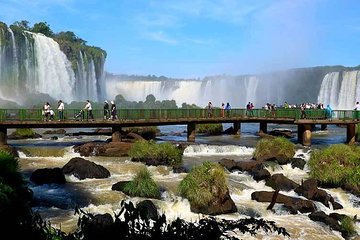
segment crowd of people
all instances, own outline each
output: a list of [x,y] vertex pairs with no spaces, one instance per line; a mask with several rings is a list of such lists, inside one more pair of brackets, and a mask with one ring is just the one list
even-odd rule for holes
[[[114,101],[109,102],[105,99],[103,108],[104,110],[104,120],[115,120],[118,118],[116,109],[116,105]],[[74,117],[75,120],[79,119],[94,120],[92,105],[90,101],[91,100],[86,100],[86,102],[84,106]],[[55,112],[51,106],[49,102],[46,102],[43,107],[42,112],[43,120],[46,121],[51,121],[55,120]],[[58,121],[61,121],[65,119],[64,113],[65,107],[65,103],[61,100],[59,100],[58,103],[57,107],[58,113]]]

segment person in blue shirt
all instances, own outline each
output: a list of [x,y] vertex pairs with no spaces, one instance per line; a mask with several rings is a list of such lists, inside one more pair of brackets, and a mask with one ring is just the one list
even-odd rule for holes
[[325,111],[326,117],[327,119],[331,119],[332,117],[333,110],[332,109],[328,103],[326,110]]
[[231,107],[228,101],[225,107],[225,109],[227,117],[230,117],[230,113]]

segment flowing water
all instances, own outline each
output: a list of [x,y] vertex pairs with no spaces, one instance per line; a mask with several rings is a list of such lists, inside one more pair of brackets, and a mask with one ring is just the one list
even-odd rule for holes
[[[74,215],[74,207],[78,206],[87,211],[94,213],[113,213],[118,211],[122,199],[130,199],[135,203],[143,199],[137,198],[131,198],[120,192],[111,190],[111,186],[118,181],[130,180],[136,173],[142,163],[135,163],[130,161],[129,157],[85,157],[87,159],[103,166],[111,172],[111,176],[106,179],[91,179],[79,180],[72,176],[66,176],[67,183],[63,185],[51,184],[36,186],[29,181],[29,187],[34,191],[35,204],[34,209],[55,226],[67,232],[72,232],[76,227],[78,215]],[[342,239],[340,233],[331,230],[323,224],[314,222],[308,218],[307,214],[292,215],[282,209],[281,205],[275,204],[274,212],[266,210],[269,203],[261,203],[251,200],[251,193],[255,191],[273,191],[263,181],[255,182],[249,174],[238,172],[227,173],[228,184],[231,196],[238,209],[238,213],[221,215],[217,217],[228,219],[236,219],[252,216],[274,221],[280,226],[285,227],[291,235],[291,239]],[[13,140],[8,143],[20,150],[20,168],[27,181],[33,171],[40,168],[63,167],[70,159],[79,155],[72,150],[73,145],[94,140],[105,141],[109,136],[95,136],[73,137],[60,135],[58,140],[50,140],[51,135],[43,135],[44,139],[30,140]],[[258,129],[258,124],[243,124],[241,136],[224,135],[220,136],[196,136],[196,145],[191,145],[186,148],[183,156],[184,166],[190,168],[205,161],[217,162],[222,158],[230,158],[238,161],[251,159],[255,144],[259,139],[255,134]],[[180,217],[193,222],[201,218],[205,215],[191,213],[189,202],[176,194],[177,185],[187,175],[183,173],[174,173],[170,167],[160,166],[149,166],[148,168],[158,184],[167,190],[162,194],[161,200],[153,200],[160,212],[164,212],[169,220]],[[312,149],[321,148],[330,144],[345,142],[346,129],[333,126],[324,131],[316,131],[313,135],[313,144],[311,148],[303,148],[297,144],[298,149],[295,155],[308,160]],[[360,214],[359,203],[360,199],[339,189],[325,189],[345,208],[334,211],[352,216]],[[308,169],[301,170],[297,168],[293,169],[290,165],[279,166],[270,164],[267,168],[271,174],[281,173],[298,183],[308,177]],[[186,126],[165,126],[159,128],[163,134],[157,141],[186,141]],[[246,239],[283,239],[283,237],[275,234],[260,233],[256,236],[241,236]],[[317,208],[327,213],[334,212],[320,203],[316,203]],[[297,131],[291,126],[285,126],[269,125],[268,128],[287,128]],[[299,197],[293,190],[284,194]],[[67,133],[79,131],[76,129],[68,129]],[[360,234],[360,225],[356,225],[357,230]],[[36,129],[37,132],[42,133],[42,129]],[[225,129],[231,125],[224,124]],[[293,141],[297,140],[294,136]]]

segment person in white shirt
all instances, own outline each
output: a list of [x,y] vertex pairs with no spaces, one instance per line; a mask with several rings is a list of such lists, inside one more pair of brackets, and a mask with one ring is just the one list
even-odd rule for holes
[[84,110],[88,112],[87,117],[87,121],[90,117],[90,119],[94,119],[92,111],[92,107],[90,101],[91,100],[87,100],[87,102],[84,108]]
[[59,121],[64,120],[64,104],[61,99],[60,101],[59,99],[58,105]]
[[356,120],[359,120],[360,119],[359,112],[358,112],[360,109],[360,103],[358,102],[357,101],[354,109],[355,111],[355,116]]
[[45,121],[48,121],[50,113],[50,109],[51,107],[49,103],[50,102],[46,102],[43,108],[44,118],[45,116]]

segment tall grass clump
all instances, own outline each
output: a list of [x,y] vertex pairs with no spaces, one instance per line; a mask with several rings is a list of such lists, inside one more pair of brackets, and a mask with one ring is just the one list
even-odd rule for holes
[[196,127],[196,131],[199,133],[201,133],[209,135],[218,135],[222,134],[223,130],[223,126],[222,123],[217,123],[213,124],[197,124]]
[[226,182],[225,174],[224,170],[220,165],[216,163],[204,162],[203,164],[198,166],[194,167],[180,183],[178,187],[178,191],[181,196],[188,199],[191,205],[196,208],[200,208],[205,207],[209,205],[216,200],[219,196],[223,196],[228,190]]
[[28,128],[18,128],[20,129],[16,129],[14,133],[13,134],[13,135],[26,138],[30,138],[35,136],[36,134],[32,129]]
[[151,174],[147,169],[146,167],[142,167],[135,176],[132,181],[131,181],[125,185],[123,191],[127,194],[131,196],[137,197],[152,198],[160,198],[160,190],[155,181],[152,179]]
[[253,157],[258,160],[266,160],[266,158],[270,156],[270,157],[275,156],[278,158],[287,159],[292,159],[295,153],[295,144],[283,137],[278,137],[274,138],[263,138],[257,142],[255,151],[254,152]]
[[134,161],[146,162],[150,159],[155,160],[158,164],[153,165],[159,165],[180,166],[182,163],[182,151],[172,144],[168,142],[164,143],[158,144],[153,141],[136,141],[133,145],[128,154]]
[[333,186],[340,186],[344,184],[349,184],[353,186],[359,186],[360,180],[360,148],[355,146],[351,146],[343,144],[336,144],[328,147],[322,150],[317,150],[312,153],[310,159],[308,163],[310,170],[310,176],[320,181],[321,183]]

